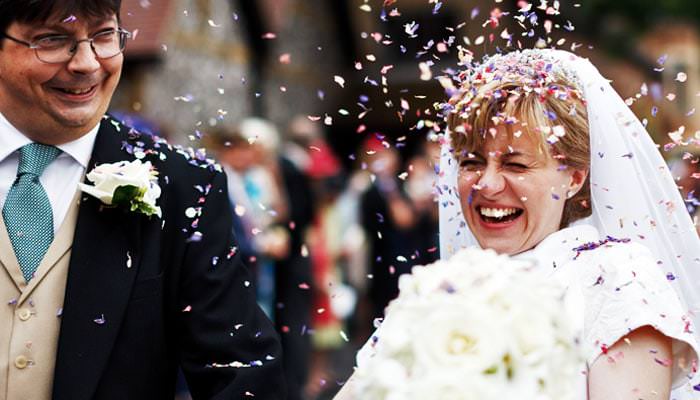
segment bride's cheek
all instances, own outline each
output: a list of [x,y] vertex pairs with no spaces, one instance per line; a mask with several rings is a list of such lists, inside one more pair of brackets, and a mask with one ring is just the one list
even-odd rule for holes
[[461,172],[458,176],[457,183],[458,189],[460,196],[464,196],[468,195],[472,191],[473,187],[477,182],[478,178],[476,172]]

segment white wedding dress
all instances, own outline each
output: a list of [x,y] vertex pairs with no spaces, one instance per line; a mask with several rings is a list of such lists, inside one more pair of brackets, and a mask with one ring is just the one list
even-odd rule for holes
[[[582,366],[582,373],[599,357],[610,357],[611,361],[625,354],[608,354],[606,350],[628,333],[647,324],[672,339],[673,362],[672,388],[677,391],[693,391],[688,384],[692,361],[697,360],[699,347],[692,333],[688,330],[689,322],[676,293],[646,247],[633,242],[624,243],[610,242],[602,245],[597,230],[589,225],[580,225],[561,230],[550,235],[532,250],[519,254],[514,258],[531,259],[537,263],[537,269],[547,277],[556,280],[567,289],[567,309],[580,335],[587,364]],[[580,399],[585,400],[587,391],[585,374],[581,374],[578,392]],[[591,250],[576,251],[587,243],[596,243]],[[661,364],[667,360],[657,360]]]

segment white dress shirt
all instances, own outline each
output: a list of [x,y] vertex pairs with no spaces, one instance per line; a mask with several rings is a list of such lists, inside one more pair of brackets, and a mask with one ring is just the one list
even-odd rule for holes
[[[89,132],[76,140],[57,146],[62,152],[45,170],[41,176],[40,181],[50,201],[53,213],[54,233],[58,230],[66,215],[81,180],[84,175],[91,156],[99,126],[99,124]],[[7,194],[16,178],[19,161],[19,149],[32,141],[9,123],[5,117],[0,113],[0,211],[4,205]]]

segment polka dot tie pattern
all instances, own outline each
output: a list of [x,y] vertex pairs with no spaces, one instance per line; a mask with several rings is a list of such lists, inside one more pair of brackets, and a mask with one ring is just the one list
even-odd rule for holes
[[57,147],[36,143],[32,143],[21,147],[20,152],[20,160],[16,179],[8,193],[2,213],[11,242],[25,280],[30,281],[53,240],[54,234],[52,209],[47,195],[40,182],[39,178],[45,169],[61,152]]

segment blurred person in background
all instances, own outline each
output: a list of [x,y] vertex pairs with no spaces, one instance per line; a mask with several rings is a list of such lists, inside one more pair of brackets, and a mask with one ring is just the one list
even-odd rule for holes
[[417,154],[408,160],[408,176],[405,183],[406,191],[414,206],[417,220],[415,228],[418,246],[416,256],[416,264],[426,265],[435,261],[439,258],[438,245],[438,233],[439,217],[437,203],[436,189],[437,175],[436,171],[439,166],[440,154],[440,146],[437,135],[433,133],[427,136],[421,144]]
[[318,140],[322,140],[323,132],[318,123],[310,120],[305,115],[297,115],[289,121],[282,146],[282,154],[283,158],[289,161],[304,175],[308,177],[308,170],[311,166],[311,146]]
[[288,215],[283,225],[289,236],[288,252],[286,257],[277,260],[277,272],[276,276],[278,297],[275,323],[281,333],[283,346],[285,350],[285,368],[288,378],[289,400],[303,399],[304,386],[308,380],[311,351],[311,343],[308,330],[311,325],[312,299],[311,287],[313,286],[310,261],[305,243],[306,235],[313,219],[315,204],[305,164],[296,158],[304,149],[304,138],[315,133],[307,125],[298,126],[292,122],[288,126],[276,152],[276,163],[280,173],[282,185],[286,193]]
[[366,156],[368,168],[374,180],[361,199],[361,220],[369,243],[369,273],[371,277],[369,285],[369,297],[372,304],[372,318],[379,318],[383,316],[384,309],[390,301],[398,295],[398,278],[401,274],[409,272],[412,266],[420,262],[416,256],[417,249],[421,248],[416,232],[418,221],[416,209],[405,189],[404,181],[399,178],[401,160],[399,152],[386,141],[374,136],[365,141],[363,151]]
[[308,172],[312,180],[315,196],[318,202],[313,224],[309,234],[309,246],[313,269],[314,289],[314,309],[312,320],[314,349],[312,359],[311,377],[307,386],[307,395],[311,398],[316,398],[323,390],[335,390],[335,385],[326,386],[326,382],[333,382],[342,373],[337,370],[340,366],[337,360],[349,339],[346,332],[345,323],[353,314],[357,300],[357,291],[347,283],[352,256],[361,250],[362,238],[358,243],[357,233],[359,229],[356,209],[344,195],[346,183],[345,174],[339,161],[325,141],[319,138],[312,143],[312,149],[309,153],[311,163]]
[[311,218],[311,200],[304,188],[307,184],[303,175],[287,160],[280,156],[280,138],[277,129],[271,122],[258,118],[247,118],[240,123],[236,129],[220,129],[213,134],[218,157],[226,170],[229,178],[229,193],[234,209],[236,235],[243,237],[240,248],[243,258],[256,273],[258,292],[258,301],[273,321],[282,339],[284,369],[288,387],[289,400],[301,399],[301,392],[307,377],[310,347],[306,333],[311,308],[309,291],[300,287],[310,281],[310,271],[309,260],[302,255],[303,233]]

